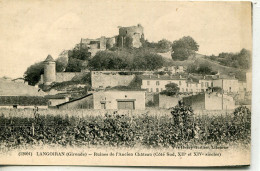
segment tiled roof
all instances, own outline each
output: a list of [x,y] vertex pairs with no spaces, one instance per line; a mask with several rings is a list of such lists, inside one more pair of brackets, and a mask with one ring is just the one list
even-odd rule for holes
[[0,105],[14,105],[31,106],[35,106],[33,105],[42,106],[46,106],[47,104],[47,99],[43,98],[45,97],[31,96],[0,96]]
[[77,99],[72,100],[58,105],[56,106],[58,107],[66,104],[69,103],[83,99],[89,96],[90,96],[94,95],[91,93],[89,94],[88,94]]
[[187,78],[188,77],[180,76],[168,76],[162,75],[158,76],[154,75],[142,75],[139,77],[143,80],[186,80]]
[[47,99],[63,99],[68,95],[62,94],[57,94],[55,95],[49,95],[43,96]]

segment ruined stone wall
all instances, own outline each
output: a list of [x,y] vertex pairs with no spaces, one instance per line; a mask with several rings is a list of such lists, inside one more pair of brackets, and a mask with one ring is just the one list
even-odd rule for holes
[[94,72],[91,72],[91,76],[92,88],[96,89],[97,88],[115,87],[116,86],[128,86],[135,77],[135,75],[120,75],[117,73],[109,74],[104,72],[104,73],[96,71],[92,71]]
[[106,38],[106,48],[110,48],[116,45],[116,37],[112,37],[110,38]]
[[191,106],[193,110],[205,110],[205,94],[199,94],[197,95],[185,97],[183,99],[184,105]]
[[163,95],[159,94],[159,106],[160,108],[164,108],[169,109],[167,108],[176,107],[174,106],[178,105],[178,101],[182,99],[179,97],[175,97]]
[[56,73],[56,82],[58,82],[71,81],[73,77],[75,77],[77,75],[81,74],[81,72],[60,72]]

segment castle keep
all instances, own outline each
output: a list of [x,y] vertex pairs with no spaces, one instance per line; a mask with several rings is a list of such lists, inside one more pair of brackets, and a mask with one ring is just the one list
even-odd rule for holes
[[138,48],[142,46],[141,40],[142,38],[144,39],[143,27],[139,24],[137,26],[125,27],[121,27],[119,28],[118,43],[118,47],[130,46],[133,47]]

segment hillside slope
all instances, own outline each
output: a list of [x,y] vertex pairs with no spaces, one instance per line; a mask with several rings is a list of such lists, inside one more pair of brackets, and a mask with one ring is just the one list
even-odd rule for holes
[[239,80],[244,80],[246,72],[246,70],[242,69],[235,68],[222,65],[216,62],[206,58],[205,55],[197,54],[196,55],[194,58],[189,58],[188,60],[182,61],[173,61],[171,58],[171,54],[169,53],[163,53],[165,54],[160,54],[164,59],[164,65],[167,66],[184,66],[189,67],[187,66],[194,65],[198,66],[201,64],[206,64],[211,67],[213,71],[219,72],[221,74],[235,74]]

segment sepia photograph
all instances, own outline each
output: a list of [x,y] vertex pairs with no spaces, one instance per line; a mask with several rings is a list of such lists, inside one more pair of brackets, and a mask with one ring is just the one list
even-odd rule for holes
[[145,1],[109,1],[77,0],[51,1],[29,0],[20,1],[10,0],[0,0],[0,165],[74,165],[107,166],[227,166],[250,165],[251,147],[252,69],[252,9],[251,2],[237,2]]

